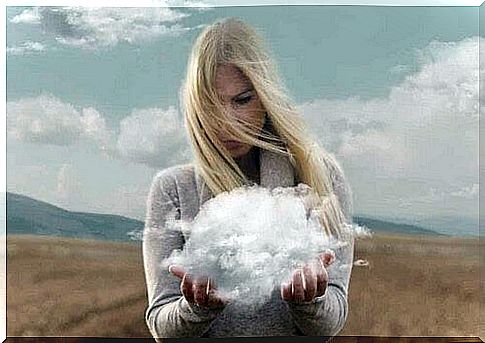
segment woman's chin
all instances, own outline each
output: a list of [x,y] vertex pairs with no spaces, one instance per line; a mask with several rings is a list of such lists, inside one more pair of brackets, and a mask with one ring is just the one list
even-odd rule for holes
[[230,153],[233,158],[239,158],[245,155],[250,152],[251,147],[247,145],[242,145],[238,147],[230,149],[229,150]]

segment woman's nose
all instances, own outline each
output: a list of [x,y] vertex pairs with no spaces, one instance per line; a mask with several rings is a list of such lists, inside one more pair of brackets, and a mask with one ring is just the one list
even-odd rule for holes
[[232,135],[229,132],[229,125],[228,121],[231,120],[231,121],[235,119],[235,115],[234,115],[233,111],[227,110],[225,110],[224,115],[224,117],[218,129],[218,136],[223,140],[230,140]]

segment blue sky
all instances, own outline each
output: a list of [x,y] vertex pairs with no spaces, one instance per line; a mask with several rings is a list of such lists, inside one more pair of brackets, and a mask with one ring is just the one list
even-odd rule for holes
[[121,214],[143,220],[149,183],[155,172],[170,165],[189,161],[179,107],[178,94],[191,45],[203,26],[221,17],[238,16],[254,26],[266,40],[288,89],[315,135],[326,148],[337,156],[352,186],[356,214],[419,224],[444,231],[456,230],[460,233],[478,232],[478,7],[274,6],[256,7],[174,8],[104,8],[96,9],[7,7],[7,190],[31,196],[72,210]]

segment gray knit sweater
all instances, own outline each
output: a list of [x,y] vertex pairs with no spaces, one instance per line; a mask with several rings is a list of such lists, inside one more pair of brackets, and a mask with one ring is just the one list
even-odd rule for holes
[[[354,239],[348,235],[348,245],[339,248],[335,251],[336,261],[327,268],[329,279],[326,295],[314,299],[312,303],[304,304],[289,303],[281,299],[279,286],[275,288],[270,298],[264,306],[255,310],[249,307],[234,306],[230,303],[221,309],[205,309],[188,303],[182,295],[180,289],[180,279],[170,274],[167,269],[161,267],[162,261],[170,255],[174,249],[181,249],[191,233],[163,229],[167,216],[174,212],[177,219],[191,220],[196,216],[201,205],[213,196],[191,163],[171,167],[158,172],[153,179],[148,196],[146,218],[143,239],[143,258],[147,288],[148,304],[145,314],[146,323],[153,337],[160,343],[162,337],[225,337],[248,336],[293,336],[297,335],[318,336],[334,336],[341,330],[345,323],[348,313],[348,291],[353,259]],[[272,189],[279,186],[294,186],[296,182],[293,168],[286,157],[266,150],[260,150],[260,186]],[[351,190],[342,173],[331,165],[334,190],[342,205],[347,221],[352,217],[352,201]]]

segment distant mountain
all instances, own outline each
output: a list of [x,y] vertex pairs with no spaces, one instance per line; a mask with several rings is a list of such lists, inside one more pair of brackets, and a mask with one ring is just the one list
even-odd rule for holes
[[[141,240],[144,223],[141,221],[117,215],[76,212],[69,211],[45,202],[37,200],[23,195],[7,192],[7,234],[31,234],[68,237],[103,240],[122,241]],[[408,234],[435,235],[444,235],[434,231],[422,228],[418,226],[403,224],[399,224],[388,221],[373,219],[361,216],[354,216],[354,222],[369,229],[374,232],[384,232]]]
[[354,216],[353,220],[356,224],[367,227],[369,229],[374,232],[378,232],[399,233],[406,234],[429,235],[448,236],[445,234],[413,225],[396,223],[382,220],[369,218],[361,216]]
[[479,237],[479,218],[468,217],[448,215],[441,215],[439,216],[430,216],[427,218],[415,221],[415,225],[421,226],[433,230],[438,231],[447,235],[455,236],[470,237]]
[[44,202],[23,195],[7,192],[7,234],[32,234],[103,240],[119,241],[138,240],[144,225],[142,221],[137,220],[117,215],[76,212],[72,212]]

